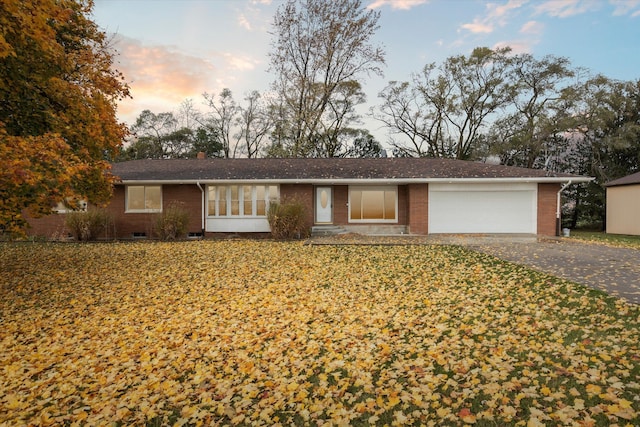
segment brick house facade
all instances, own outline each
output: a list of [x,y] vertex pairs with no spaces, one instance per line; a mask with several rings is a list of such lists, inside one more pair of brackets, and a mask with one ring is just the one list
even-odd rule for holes
[[[306,221],[309,227],[330,225],[365,234],[407,234],[422,235],[436,233],[507,233],[555,235],[557,231],[557,202],[560,189],[564,183],[588,182],[590,178],[561,174],[551,175],[544,171],[456,160],[390,158],[386,159],[233,159],[139,160],[113,164],[112,172],[119,177],[111,201],[105,208],[113,219],[113,229],[104,237],[121,239],[153,236],[155,217],[173,203],[179,203],[189,212],[188,233],[192,236],[212,236],[218,233],[269,233],[266,212],[271,201],[296,198],[308,207]],[[64,214],[55,214],[30,220],[30,234],[47,237],[65,235]]]

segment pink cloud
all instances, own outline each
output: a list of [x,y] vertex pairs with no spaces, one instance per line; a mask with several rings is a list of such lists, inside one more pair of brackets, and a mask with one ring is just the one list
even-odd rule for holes
[[473,23],[465,24],[464,23],[461,27],[473,33],[489,33],[493,32],[494,28],[492,25],[486,23],[478,22],[476,19]]
[[187,98],[199,98],[202,93],[219,91],[224,87],[231,87],[239,71],[252,70],[257,65],[254,60],[229,54],[214,53],[208,58],[186,54],[171,46],[147,45],[137,40],[118,35],[114,39],[114,46],[119,52],[115,65],[124,75],[131,88],[132,100],[126,100],[119,103],[119,115],[121,119],[130,122],[144,109],[151,109],[155,112],[171,111]]
[[526,4],[528,0],[509,0],[506,4],[500,5],[502,4],[490,3],[487,4],[488,14],[488,18],[495,19],[507,16],[511,11],[519,8]]
[[461,25],[461,28],[476,34],[479,33],[492,33],[496,26],[502,26],[506,25],[512,12],[526,4],[527,0],[509,0],[506,4],[488,3],[486,6],[486,15],[474,19],[472,23],[468,23]]
[[536,13],[549,15],[549,16],[561,18],[565,18],[584,13],[596,10],[600,7],[601,3],[591,0],[549,0],[539,4],[535,8]]
[[512,40],[510,41],[502,41],[497,43],[492,47],[495,49],[507,47],[511,47],[511,54],[531,53],[532,43],[528,41],[518,40]]
[[238,17],[238,25],[243,28],[251,32],[252,28],[251,24],[247,18],[244,14],[240,14]]
[[428,2],[430,0],[375,0],[366,7],[370,9],[374,9],[382,7],[387,5],[396,10],[408,10],[414,7]]
[[183,94],[191,94],[208,81],[208,76],[215,73],[216,69],[212,64],[202,58],[187,55],[167,46],[145,46],[138,42],[130,39],[120,50],[121,54],[122,71],[132,83],[132,88],[137,92],[152,93],[165,97],[182,98]]
[[544,29],[544,24],[541,23],[536,21],[529,21],[523,25],[520,30],[520,33],[524,34],[535,35],[541,35]]

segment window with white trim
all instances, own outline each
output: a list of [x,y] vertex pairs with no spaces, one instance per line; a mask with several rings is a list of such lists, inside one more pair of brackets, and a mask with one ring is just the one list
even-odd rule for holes
[[162,211],[162,195],[161,186],[157,185],[130,185],[126,187],[126,212],[158,212]]
[[209,217],[266,217],[267,210],[270,202],[279,200],[279,189],[277,185],[209,185],[207,192],[208,199],[207,206],[207,212]]
[[88,204],[86,200],[75,200],[75,208],[73,207],[74,201],[68,198],[63,201],[59,202],[53,209],[54,213],[63,214],[74,212],[86,212]]
[[397,222],[397,186],[363,187],[353,186],[349,188],[349,222]]

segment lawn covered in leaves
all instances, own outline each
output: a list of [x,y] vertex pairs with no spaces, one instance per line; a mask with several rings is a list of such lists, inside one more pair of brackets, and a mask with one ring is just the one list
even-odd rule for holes
[[454,246],[311,246],[296,242],[240,241],[197,241],[176,243],[36,244],[0,244],[0,425],[376,425],[601,425],[640,425],[640,309],[600,293]]

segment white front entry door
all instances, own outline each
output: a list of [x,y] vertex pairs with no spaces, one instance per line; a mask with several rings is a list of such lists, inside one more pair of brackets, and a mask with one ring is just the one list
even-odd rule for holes
[[332,187],[316,187],[316,194],[315,213],[316,223],[332,223]]

